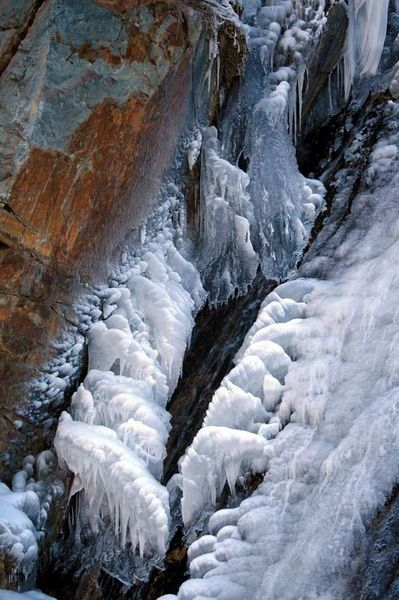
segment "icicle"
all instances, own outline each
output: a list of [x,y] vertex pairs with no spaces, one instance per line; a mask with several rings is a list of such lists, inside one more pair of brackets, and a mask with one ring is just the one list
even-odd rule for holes
[[389,5],[389,0],[380,0],[376,3],[375,0],[352,0],[347,8],[348,12],[349,22],[347,35],[344,52],[345,94],[345,100],[349,97],[353,82],[356,70],[358,67],[360,76],[376,74],[378,68],[382,53],[386,35]]
[[328,90],[329,108],[330,112],[334,111],[333,110],[332,92],[331,79],[332,74],[330,73],[329,72],[328,79]]
[[298,69],[298,77],[297,81],[298,93],[298,112],[299,128],[299,132],[301,132],[302,126],[302,117],[303,99],[304,89],[305,75],[307,75],[307,68],[304,62]]

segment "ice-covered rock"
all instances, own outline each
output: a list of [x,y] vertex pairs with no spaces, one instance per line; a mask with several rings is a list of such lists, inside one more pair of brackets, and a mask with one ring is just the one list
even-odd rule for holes
[[[279,341],[288,355],[296,357],[288,366],[281,391],[281,401],[273,407],[281,430],[267,441],[268,465],[263,482],[254,494],[234,508],[217,511],[208,522],[211,539],[197,540],[193,546],[194,566],[192,579],[183,584],[177,595],[178,600],[199,600],[206,597],[215,600],[297,600],[301,598],[348,598],[346,584],[353,576],[353,557],[361,545],[365,531],[383,506],[398,480],[399,429],[398,356],[396,349],[399,332],[397,308],[399,297],[399,275],[396,258],[399,251],[398,188],[396,184],[399,106],[391,104],[386,108],[389,135],[376,144],[371,154],[369,168],[380,161],[389,159],[389,169],[377,169],[353,201],[351,213],[338,235],[334,218],[327,227],[331,237],[327,244],[320,243],[300,269],[309,276],[318,272],[321,258],[329,266],[324,279],[299,278],[279,287],[268,297],[238,356],[238,368],[257,338]],[[246,386],[248,379],[242,369],[239,374]]]
[[264,472],[273,453],[269,441],[275,437],[291,416],[290,405],[283,394],[288,381],[292,358],[296,358],[301,340],[309,334],[308,322],[305,318],[306,304],[315,285],[315,281],[299,279],[283,285],[269,295],[264,302],[257,320],[248,333],[242,348],[236,358],[237,364],[224,379],[221,386],[215,393],[210,404],[202,427],[180,463],[183,495],[182,502],[183,521],[187,524],[194,521],[205,507],[214,506],[227,481],[232,493],[239,476],[247,472],[260,473]]
[[172,222],[171,214],[178,201],[169,195],[155,212],[152,223],[142,229],[142,245],[137,253],[131,253],[111,278],[111,287],[99,287],[103,319],[92,324],[87,334],[89,360],[87,376],[73,396],[71,408],[72,417],[65,412],[60,420],[54,444],[61,464],[66,465],[75,475],[71,493],[83,491],[91,526],[94,531],[98,530],[100,519],[106,517],[113,523],[116,536],[123,548],[129,542],[133,551],[161,556],[165,553],[169,530],[169,499],[167,489],[159,483],[166,452],[165,448],[170,428],[170,417],[165,407],[180,375],[184,353],[191,336],[195,312],[204,301],[205,295],[198,272],[175,246],[182,242],[178,226]]
[[0,600],[56,600],[56,599],[47,595],[43,593],[38,590],[32,590],[27,592],[23,592],[19,593],[3,589],[0,589]]

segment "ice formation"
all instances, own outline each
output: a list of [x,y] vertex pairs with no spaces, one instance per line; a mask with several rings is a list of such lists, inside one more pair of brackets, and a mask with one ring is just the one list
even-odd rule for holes
[[72,398],[72,417],[65,412],[61,417],[54,444],[59,458],[75,475],[71,494],[84,489],[92,530],[97,531],[100,519],[106,516],[112,521],[123,548],[128,540],[134,550],[163,555],[168,538],[169,510],[168,491],[159,483],[168,435],[170,417],[165,408],[167,401],[177,382],[185,350],[190,338],[195,312],[204,300],[205,295],[198,273],[177,248],[181,241],[179,225],[174,225],[171,216],[177,201],[172,194],[159,206],[148,229],[143,230],[141,252],[130,257],[115,276],[111,286],[99,288],[103,319],[93,324],[88,332],[89,369],[86,378]]
[[[196,129],[186,151],[190,171],[201,160],[201,218],[198,255],[191,254],[189,263],[183,238],[184,204],[174,187],[141,232],[141,249],[133,255],[130,248],[107,286],[99,286],[78,304],[80,319],[58,357],[36,385],[35,413],[60,403],[73,382],[87,336],[90,372],[74,395],[70,414],[63,413],[54,443],[60,459],[75,475],[71,493],[83,491],[93,531],[97,531],[104,519],[110,519],[122,546],[129,542],[135,551],[163,554],[168,541],[169,503],[167,490],[159,483],[170,424],[165,406],[177,382],[195,313],[205,298],[199,271],[214,301],[223,301],[237,290],[244,291],[261,264],[265,276],[282,279],[290,272],[308,239],[314,219],[323,206],[324,188],[320,182],[302,177],[297,167],[294,144],[300,131],[308,56],[325,23],[325,1],[276,0],[266,6],[259,0],[242,1],[242,24],[227,0],[202,0],[201,8],[217,22],[231,19],[247,34],[249,53],[239,94],[229,106],[230,114],[219,131],[210,126]],[[217,512],[210,520],[210,533],[196,541],[189,550],[191,580],[183,585],[177,598],[191,600],[205,597],[226,600],[253,598],[288,600],[332,594],[339,589],[344,560],[362,526],[382,502],[394,479],[397,425],[396,360],[391,347],[399,332],[390,316],[396,299],[396,276],[389,267],[395,262],[397,224],[393,197],[384,216],[376,211],[375,223],[364,237],[353,232],[337,253],[333,280],[302,277],[280,287],[268,297],[238,356],[236,364],[212,399],[202,427],[180,464],[183,494],[182,509],[185,524],[194,523],[204,509],[215,506],[226,482],[233,493],[237,480],[251,473],[267,473],[258,492],[235,508]],[[0,546],[15,560],[27,578],[33,570],[50,500],[60,491],[45,485],[48,454],[27,461],[11,487],[0,486]],[[349,0],[349,27],[345,50],[345,95],[349,96],[356,70],[362,75],[377,73],[387,28],[388,0]],[[376,202],[390,195],[382,186],[398,162],[398,139],[381,140],[373,150],[366,178]],[[215,34],[209,48],[208,85],[220,60]],[[233,130],[246,131],[244,146],[238,149]],[[399,96],[398,72],[395,68],[391,85],[393,97]],[[344,527],[334,531],[337,504]],[[365,342],[375,349],[371,356],[363,356]],[[20,596],[45,599],[35,591]],[[0,598],[17,597],[14,593],[0,591]],[[23,420],[16,420],[15,428],[23,428]],[[305,574],[300,566],[304,559],[308,567]],[[40,475],[32,477],[33,464]]]
[[205,508],[215,504],[226,482],[233,493],[238,476],[248,472],[261,473],[265,471],[271,457],[269,440],[273,439],[285,425],[290,415],[284,403],[280,404],[286,380],[292,361],[296,356],[295,344],[303,329],[308,330],[303,322],[306,304],[304,300],[312,289],[312,282],[307,280],[285,284],[267,297],[257,320],[248,333],[243,346],[237,357],[237,365],[224,379],[221,386],[216,392],[210,404],[202,427],[180,464],[183,491],[182,506],[183,521],[187,524],[195,520]]
[[[351,214],[339,234],[334,219],[326,234],[330,240],[302,266],[301,277],[277,288],[266,300],[237,357],[237,365],[225,379],[210,406],[201,435],[211,437],[215,426],[233,428],[234,432],[248,431],[265,440],[267,469],[263,482],[254,494],[236,507],[215,512],[209,521],[209,533],[193,543],[189,551],[191,579],[182,585],[177,596],[178,600],[295,600],[309,598],[333,599],[346,597],[345,579],[351,572],[351,558],[367,526],[383,505],[397,479],[397,459],[399,448],[399,428],[398,355],[396,349],[399,333],[398,311],[399,279],[396,259],[399,251],[398,186],[399,105],[390,103],[387,109],[390,135],[376,144],[371,154],[367,187],[354,200]],[[192,503],[190,482],[194,474],[190,466],[188,451],[183,472],[183,505]],[[276,367],[263,350],[262,344],[280,346],[290,360]],[[207,474],[218,468],[221,458],[206,450]],[[203,507],[208,500],[207,486],[216,485],[213,480],[202,486],[200,503]],[[245,407],[234,405],[234,395],[243,398],[250,393]],[[247,359],[252,356],[261,359],[251,366]],[[325,275],[325,279],[311,277],[320,272]]]
[[38,590],[32,590],[28,592],[20,593],[15,592],[7,590],[0,590],[0,600],[57,600],[43,593]]
[[43,536],[48,513],[52,500],[63,492],[63,484],[57,480],[52,480],[51,475],[56,463],[56,459],[51,451],[44,451],[37,456],[27,456],[24,461],[23,469],[15,474],[12,481],[11,489],[5,484],[0,482],[0,547],[21,571],[25,579],[34,571],[38,554],[38,542]]
[[362,76],[376,73],[380,62],[386,35],[388,19],[389,0],[354,0],[350,0],[348,6],[349,23],[344,54],[345,95],[348,99],[351,90],[356,71]]
[[[315,10],[300,3],[278,2],[271,6],[259,7],[255,15],[256,26],[248,27],[250,50],[254,58],[248,66],[248,80],[246,94],[249,102],[254,103],[249,118],[244,153],[249,159],[248,173],[250,182],[248,192],[253,203],[254,226],[251,231],[254,248],[258,252],[263,272],[266,276],[278,279],[285,277],[294,264],[308,238],[315,216],[323,207],[324,187],[316,182],[306,180],[299,172],[296,160],[293,139],[300,127],[302,98],[306,58],[324,23],[324,15],[321,2]],[[262,78],[262,72],[266,83],[261,93],[254,94],[255,86],[250,86],[251,81]]]
[[[247,190],[249,183],[248,175],[239,168],[221,157],[221,150],[216,127],[211,127],[205,131],[202,143],[200,229],[203,242],[202,254],[199,265],[210,290],[211,296],[216,300],[222,301],[231,295],[237,289],[242,291],[255,276],[258,264],[258,258],[251,243],[250,224],[253,220],[253,208]],[[209,258],[209,248],[213,254]]]
[[[307,55],[317,40],[325,21],[322,3],[280,1],[264,7],[260,2],[244,2],[242,19],[248,40],[249,52],[241,89],[230,103],[229,113],[220,132],[213,127],[203,130],[201,157],[200,257],[199,268],[209,289],[211,300],[222,301],[235,290],[244,291],[252,281],[260,264],[266,277],[283,279],[294,265],[308,238],[315,216],[323,207],[324,188],[320,183],[306,180],[298,171],[293,140],[300,128]],[[189,150],[189,165],[193,164],[198,145],[194,142]],[[245,131],[244,145],[235,139],[234,130]],[[240,166],[240,158],[247,162],[246,172]]]
[[87,499],[92,530],[97,533],[99,515],[104,505],[114,524],[116,534],[120,537],[121,545],[125,546],[128,538],[134,550],[138,547],[142,556],[147,549],[163,554],[165,550],[168,534],[169,508],[167,491],[150,473],[145,462],[132,450],[119,439],[116,432],[107,427],[90,425],[73,420],[67,413],[63,413],[60,420],[55,445],[59,457],[66,461],[70,470],[75,474],[73,493],[84,489]]

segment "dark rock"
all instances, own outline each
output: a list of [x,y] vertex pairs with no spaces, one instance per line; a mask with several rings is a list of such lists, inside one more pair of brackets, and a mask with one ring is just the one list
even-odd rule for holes
[[316,51],[313,56],[308,69],[307,88],[304,94],[302,120],[305,123],[316,101],[325,87],[329,77],[341,59],[343,47],[345,42],[348,25],[349,24],[347,10],[342,3],[334,3],[329,10],[328,15],[327,23],[320,40]]

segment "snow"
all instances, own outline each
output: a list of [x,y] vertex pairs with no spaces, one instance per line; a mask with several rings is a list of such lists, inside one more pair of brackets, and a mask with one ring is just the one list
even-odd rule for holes
[[[263,482],[253,494],[234,508],[218,511],[210,518],[208,535],[194,542],[189,558],[193,563],[192,578],[182,585],[177,595],[178,600],[226,599],[249,600],[293,600],[312,598],[334,599],[347,597],[346,580],[352,573],[351,561],[365,530],[383,506],[397,480],[397,459],[399,448],[399,403],[397,342],[399,338],[398,302],[399,298],[399,273],[396,265],[399,248],[399,231],[397,178],[399,131],[398,126],[399,106],[388,102],[386,109],[389,136],[379,140],[371,153],[369,168],[389,158],[390,169],[378,169],[353,201],[350,215],[338,230],[332,216],[328,241],[320,243],[303,265],[297,279],[278,287],[266,300],[237,357],[237,367],[224,379],[221,389],[229,390],[230,377],[246,392],[249,381],[265,407],[256,378],[246,376],[242,363],[260,339],[279,344],[291,359],[281,384],[281,391],[267,407],[272,416],[259,429],[257,436],[273,421],[279,423],[279,433],[265,439],[267,465]],[[252,421],[247,414],[235,421],[228,409],[231,404],[230,394],[218,391],[210,406],[210,414],[217,413],[220,426],[223,414],[220,404],[226,402],[225,421],[228,427],[252,427],[259,417],[259,404],[249,401],[248,412],[254,411]],[[208,452],[208,474],[220,463],[220,456]],[[204,424],[200,438],[212,437],[212,427]],[[202,506],[208,499],[205,485],[200,493]],[[235,461],[239,445],[235,443],[232,455]]]

